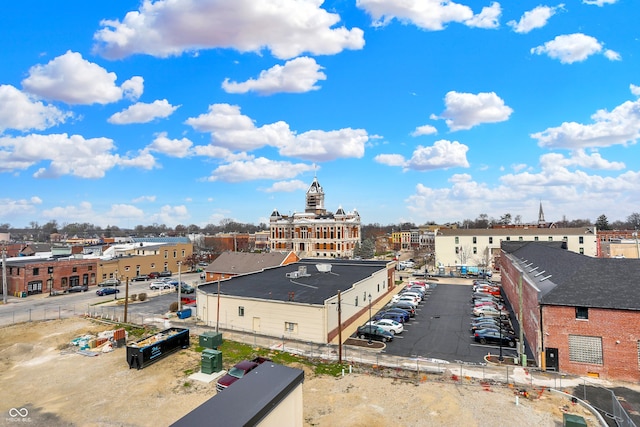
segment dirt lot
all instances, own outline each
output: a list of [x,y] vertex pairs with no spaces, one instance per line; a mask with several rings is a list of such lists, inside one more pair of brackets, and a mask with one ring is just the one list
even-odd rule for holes
[[[181,351],[142,370],[129,369],[125,359],[126,350],[122,348],[94,357],[83,356],[67,348],[68,343],[74,338],[87,333],[94,333],[111,328],[83,319],[69,319],[9,326],[0,330],[0,382],[3,394],[0,404],[0,425],[59,426],[167,426],[215,394],[215,385],[189,380],[189,373],[199,370],[200,354],[188,350]],[[354,374],[339,378],[315,375],[304,367],[304,426],[311,426],[488,426],[517,424],[521,426],[562,426],[562,409],[568,402],[547,392],[537,399],[520,398],[517,406],[513,390],[501,387],[464,386],[435,381],[405,381],[373,375]],[[569,407],[570,412],[584,416],[592,427],[597,425],[592,417],[579,407]]]

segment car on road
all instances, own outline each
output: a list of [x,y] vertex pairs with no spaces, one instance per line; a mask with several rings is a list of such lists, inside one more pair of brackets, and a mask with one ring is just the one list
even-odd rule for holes
[[116,294],[120,292],[120,290],[116,288],[109,287],[106,287],[99,289],[95,292],[97,296],[102,296],[107,295]]
[[86,292],[88,290],[88,286],[86,285],[75,285],[77,286],[72,286],[65,290],[65,293]]
[[145,281],[149,279],[149,276],[145,274],[141,274],[136,276],[131,279],[133,281]]
[[484,329],[475,331],[474,336],[474,340],[482,344],[488,344],[486,343],[496,344],[500,345],[500,341],[504,345],[511,347],[515,347],[516,343],[515,336],[502,332],[502,335],[499,330],[493,329]]
[[393,341],[394,335],[377,326],[369,325],[364,325],[357,328],[356,336],[361,339],[368,339],[386,342]]
[[173,287],[170,283],[162,281],[154,281],[149,284],[149,288],[153,290],[166,289],[170,289]]
[[98,284],[99,287],[106,287],[119,286],[121,282],[119,279],[115,278],[109,278],[99,283]]
[[401,334],[404,330],[403,324],[398,322],[391,319],[381,319],[379,320],[375,320],[367,323],[364,325],[371,325],[379,327],[390,333],[394,334]]

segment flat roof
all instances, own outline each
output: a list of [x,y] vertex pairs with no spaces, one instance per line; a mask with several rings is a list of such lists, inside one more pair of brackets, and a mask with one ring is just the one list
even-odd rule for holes
[[304,382],[304,371],[276,364],[272,362],[265,362],[223,391],[217,394],[172,424],[172,427],[215,425],[229,427],[255,425],[266,416],[299,385]]
[[[304,259],[298,262],[272,268],[259,272],[235,276],[227,280],[220,281],[220,294],[241,297],[281,301],[294,301],[300,303],[316,304],[321,305],[328,299],[336,295],[338,290],[343,291],[350,289],[354,284],[372,276],[373,274],[387,269],[388,261]],[[218,294],[218,282],[213,282],[199,286],[199,290],[213,294]],[[287,274],[299,271],[299,267],[306,267],[307,274],[288,278]],[[330,271],[322,272],[315,265],[330,265]]]

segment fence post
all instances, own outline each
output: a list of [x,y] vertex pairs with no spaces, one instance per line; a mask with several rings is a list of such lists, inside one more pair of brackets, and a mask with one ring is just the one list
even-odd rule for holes
[[32,309],[30,307],[29,309],[29,321],[30,323],[32,319],[31,317],[31,313]]
[[509,369],[507,365],[506,367],[506,382],[508,386],[509,383]]
[[61,320],[61,306],[59,306],[58,311],[58,320]]

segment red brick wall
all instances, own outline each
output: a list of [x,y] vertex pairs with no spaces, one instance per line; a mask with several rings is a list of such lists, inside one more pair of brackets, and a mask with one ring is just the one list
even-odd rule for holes
[[[592,308],[588,309],[588,320],[582,320],[576,319],[575,307],[553,306],[543,306],[543,326],[545,334],[544,346],[550,348],[558,348],[559,371],[580,375],[597,374],[602,378],[634,382],[640,381],[640,367],[638,361],[638,342],[640,338],[640,312],[620,310],[609,310]],[[603,355],[603,365],[596,365],[569,361],[569,335],[577,335],[602,337]]]
[[[536,362],[540,365],[541,359],[540,312],[538,302],[538,289],[527,283],[523,276],[522,285],[522,319],[521,326],[524,332],[525,339],[532,351]],[[519,319],[520,308],[519,285],[520,271],[515,268],[509,261],[508,257],[503,257],[501,279],[504,294],[510,303],[516,318]]]

